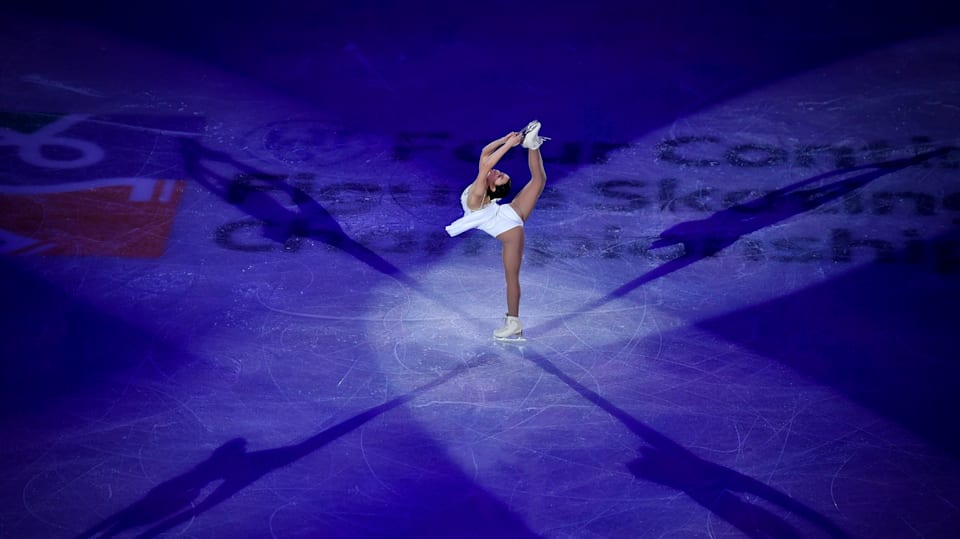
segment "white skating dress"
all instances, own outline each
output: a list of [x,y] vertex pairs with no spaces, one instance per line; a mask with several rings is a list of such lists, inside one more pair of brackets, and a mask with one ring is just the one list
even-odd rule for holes
[[451,236],[456,236],[468,230],[476,228],[496,237],[506,231],[519,226],[523,226],[523,221],[510,205],[500,205],[495,200],[478,210],[469,209],[467,201],[470,185],[461,194],[461,204],[465,214],[446,227],[447,233]]

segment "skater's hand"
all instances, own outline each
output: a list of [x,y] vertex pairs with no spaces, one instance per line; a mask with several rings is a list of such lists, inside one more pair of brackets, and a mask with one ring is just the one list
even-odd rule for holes
[[522,138],[519,132],[510,132],[502,137],[489,143],[482,151],[479,166],[480,171],[477,179],[478,185],[485,181],[486,173],[493,168],[508,150],[518,145],[522,142]]

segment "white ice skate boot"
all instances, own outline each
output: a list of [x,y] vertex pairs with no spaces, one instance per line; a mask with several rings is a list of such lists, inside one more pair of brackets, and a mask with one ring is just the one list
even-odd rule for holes
[[521,132],[523,139],[521,146],[528,149],[537,149],[542,145],[544,141],[551,140],[547,137],[543,137],[539,136],[539,132],[541,125],[539,121],[535,120],[529,123]]
[[504,325],[500,328],[494,331],[493,335],[496,340],[507,341],[520,341],[524,340],[522,333],[522,325],[518,317],[514,316],[506,315]]
[[527,133],[531,131],[535,128],[540,126],[540,122],[537,120],[533,120],[526,125],[520,132],[520,137],[525,137]]

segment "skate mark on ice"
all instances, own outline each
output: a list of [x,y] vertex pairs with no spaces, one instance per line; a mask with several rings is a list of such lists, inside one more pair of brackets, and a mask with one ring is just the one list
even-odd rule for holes
[[566,374],[546,358],[533,351],[525,357],[617,420],[648,445],[640,447],[640,457],[626,464],[629,471],[638,478],[658,483],[683,492],[696,502],[750,537],[798,538],[802,535],[784,519],[768,509],[747,500],[755,496],[814,525],[833,538],[850,538],[848,534],[830,520],[806,505],[754,478],[700,458],[684,447],[634,417]]
[[303,238],[315,239],[342,251],[381,273],[414,288],[418,288],[418,284],[397,267],[367,247],[348,236],[337,221],[324,207],[304,191],[284,181],[276,180],[271,183],[271,190],[286,194],[296,206],[296,210],[289,209],[272,197],[270,192],[248,187],[238,189],[233,183],[234,177],[222,171],[230,169],[239,174],[255,177],[271,177],[262,171],[240,162],[227,153],[207,148],[191,138],[180,138],[180,145],[185,164],[186,174],[211,192],[262,223],[264,237],[282,245]]

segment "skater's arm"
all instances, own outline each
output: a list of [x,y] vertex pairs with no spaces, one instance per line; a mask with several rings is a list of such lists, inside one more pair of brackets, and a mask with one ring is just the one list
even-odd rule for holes
[[473,209],[477,209],[482,205],[487,189],[487,182],[486,177],[490,169],[483,170],[482,167],[475,180],[471,185],[467,202],[469,208]]
[[511,132],[485,146],[480,160],[478,173],[470,189],[468,196],[468,207],[473,208],[477,208],[482,205],[484,197],[488,188],[487,177],[490,172],[508,150],[520,144],[521,140],[519,133]]
[[498,148],[504,144],[515,132],[511,132],[489,143],[482,149],[481,154],[481,158],[488,156],[494,152]]
[[485,146],[482,152],[479,165],[479,172],[481,176],[485,177],[487,172],[494,167],[508,150],[520,144],[522,140],[517,132],[512,132],[499,139],[498,139]]

